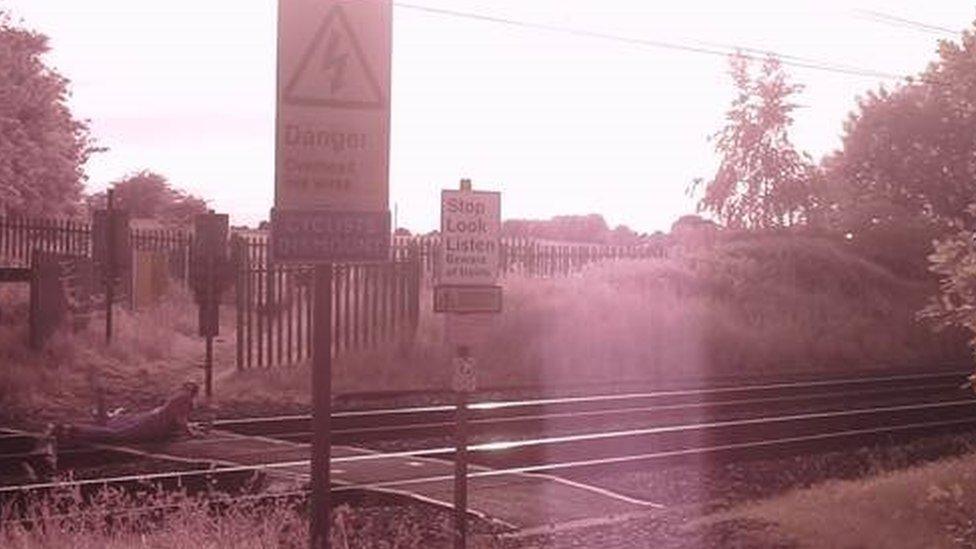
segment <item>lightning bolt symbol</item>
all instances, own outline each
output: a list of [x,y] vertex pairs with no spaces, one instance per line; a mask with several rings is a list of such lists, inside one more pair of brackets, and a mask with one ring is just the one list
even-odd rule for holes
[[332,78],[330,84],[331,93],[334,93],[342,87],[344,83],[344,78],[347,62],[348,54],[345,53],[339,54],[340,49],[339,46],[340,39],[338,33],[333,33],[331,37],[323,59],[322,70],[327,71],[332,71]]

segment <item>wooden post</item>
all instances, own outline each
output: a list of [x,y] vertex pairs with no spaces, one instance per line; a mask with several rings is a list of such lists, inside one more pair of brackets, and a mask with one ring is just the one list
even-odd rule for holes
[[313,333],[314,337],[311,379],[313,408],[313,431],[311,465],[311,500],[310,545],[311,549],[328,549],[330,545],[331,515],[330,487],[331,432],[331,404],[332,334],[331,330],[332,312],[333,263],[317,265],[315,272]]

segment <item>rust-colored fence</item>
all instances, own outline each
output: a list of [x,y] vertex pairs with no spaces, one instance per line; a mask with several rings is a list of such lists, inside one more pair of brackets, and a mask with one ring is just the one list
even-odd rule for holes
[[[309,266],[277,265],[270,262],[266,239],[236,236],[232,244],[232,256],[236,264],[236,309],[237,365],[239,369],[290,364],[307,359],[312,351],[311,329],[313,297],[314,268]],[[421,273],[418,254],[388,262],[335,264],[333,268],[333,354],[373,348],[388,342],[412,338],[419,320],[419,298]]]
[[[649,243],[624,246],[582,243],[566,243],[543,241],[526,238],[502,238],[500,248],[500,269],[503,276],[515,274],[531,277],[551,278],[570,275],[579,271],[589,264],[621,259],[656,258],[665,256],[667,251],[663,245]],[[396,257],[405,256],[409,250],[416,249],[419,254],[423,271],[431,281],[435,274],[436,257],[439,252],[440,240],[437,236],[406,237],[399,236],[394,238],[394,253]]]
[[[241,369],[297,363],[311,354],[312,266],[274,265],[269,259],[267,233],[240,231],[232,237],[231,250],[235,271],[234,289],[224,297],[235,304],[237,364]],[[404,237],[394,237],[391,262],[336,264],[333,279],[333,354],[374,348],[383,343],[412,337],[418,324],[421,286],[433,284],[440,239],[436,236]],[[500,265],[503,276],[555,277],[572,275],[587,265],[615,259],[661,257],[666,250],[656,245],[615,246],[591,244],[570,244],[507,237],[501,241]],[[73,220],[52,220],[0,217],[0,266],[28,266],[33,250],[87,257],[93,256],[92,224]],[[158,229],[131,229],[128,240],[134,251],[167,251],[170,276],[188,283],[193,239],[189,231]]]
[[190,263],[192,257],[191,250],[193,242],[192,232],[176,229],[131,229],[130,234],[130,241],[133,251],[160,252],[166,252],[169,273],[171,277],[185,283],[189,281]]
[[90,257],[91,243],[91,229],[89,224],[72,220],[48,219],[37,219],[0,216],[0,264],[8,266],[28,266],[34,249],[38,251]]
[[[34,250],[83,257],[93,257],[92,224],[78,220],[7,217],[0,216],[0,264],[8,266],[28,266]],[[175,229],[131,229],[129,241],[134,250],[169,252],[171,274],[179,280],[185,281],[189,266],[189,250],[192,243],[191,232]]]

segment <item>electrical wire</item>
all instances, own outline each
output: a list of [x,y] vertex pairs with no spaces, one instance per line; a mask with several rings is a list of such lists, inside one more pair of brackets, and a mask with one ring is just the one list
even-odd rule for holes
[[877,23],[903,28],[909,28],[925,32],[934,34],[958,36],[961,32],[944,27],[888,14],[872,10],[858,9],[854,12],[862,18],[870,20]]
[[727,57],[734,54],[739,54],[750,60],[760,60],[762,56],[773,56],[779,59],[781,64],[792,67],[854,76],[903,81],[921,81],[934,84],[941,83],[924,77],[912,77],[866,68],[839,64],[832,62],[786,54],[769,49],[758,49],[739,45],[702,42],[695,44],[634,37],[593,30],[580,27],[572,27],[528,21],[501,16],[402,2],[393,2],[395,7],[443,16],[473,20],[534,30],[541,30],[634,45],[715,56]]

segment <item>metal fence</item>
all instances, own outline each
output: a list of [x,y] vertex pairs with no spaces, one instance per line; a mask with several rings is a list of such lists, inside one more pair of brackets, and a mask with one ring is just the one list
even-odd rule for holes
[[[309,266],[277,265],[270,261],[266,238],[238,237],[232,240],[232,257],[236,265],[236,311],[237,365],[239,369],[290,364],[307,359],[312,353],[312,319],[314,268]],[[372,349],[389,342],[412,339],[419,321],[420,266],[415,255],[387,262],[334,264],[333,269],[333,332],[332,353],[336,355],[355,350]]]
[[16,267],[29,265],[33,251],[47,252],[89,257],[91,248],[91,224],[73,220],[47,219],[37,219],[0,216],[0,265]]
[[[666,257],[667,249],[659,243],[645,243],[626,246],[584,243],[565,243],[524,238],[503,238],[500,242],[500,269],[502,276],[518,274],[523,276],[549,278],[567,276],[580,271],[586,266],[594,263],[622,259],[638,259]],[[394,240],[394,257],[404,256],[413,248],[419,253],[423,271],[431,281],[434,277],[440,245],[439,236],[419,236],[415,237],[397,236]]]
[[[313,268],[309,266],[277,265],[270,260],[267,234],[254,231],[237,231],[231,237],[231,257],[234,264],[234,283],[225,298],[235,305],[237,366],[241,369],[289,364],[305,360],[312,352],[311,328]],[[333,354],[373,348],[391,341],[412,339],[419,321],[421,287],[433,284],[440,243],[439,236],[395,236],[392,241],[391,262],[335,264],[333,276]],[[616,259],[663,257],[664,247],[647,244],[627,246],[549,242],[523,238],[506,238],[501,240],[500,267],[503,276],[517,275],[548,278],[572,275],[590,264]],[[93,256],[93,224],[80,221],[0,217],[0,266],[28,266],[33,250],[85,257]],[[191,269],[193,237],[190,231],[162,229],[130,229],[128,240],[134,252],[167,251],[170,276],[188,283]]]

